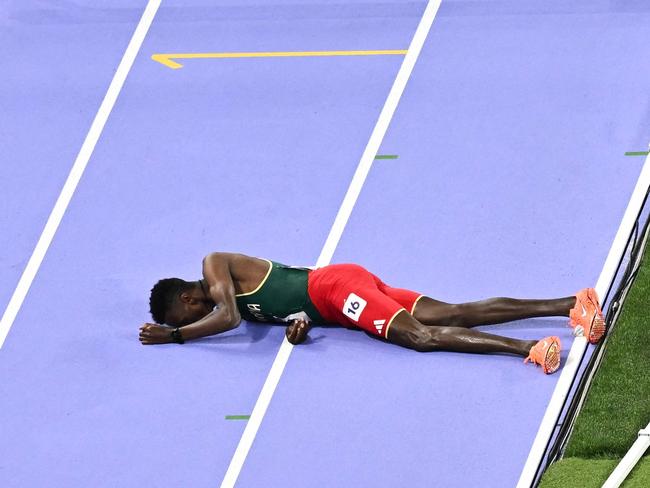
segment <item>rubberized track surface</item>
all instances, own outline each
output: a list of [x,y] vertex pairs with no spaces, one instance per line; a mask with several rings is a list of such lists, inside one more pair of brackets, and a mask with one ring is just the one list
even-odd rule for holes
[[[175,71],[150,60],[153,53],[175,52],[406,49],[426,4],[418,2],[278,5],[261,7],[252,2],[211,7],[209,3],[163,2],[36,279],[0,353],[0,485],[5,486],[214,486],[222,479],[245,425],[224,416],[250,413],[282,339],[284,327],[245,324],[231,333],[185,345],[144,348],[137,341],[137,326],[146,319],[148,289],[161,276],[199,277],[201,256],[213,250],[237,251],[295,264],[315,263],[401,62],[400,56],[191,60]],[[597,279],[644,159],[625,158],[625,151],[644,150],[649,137],[647,45],[649,12],[640,2],[618,8],[609,2],[443,2],[379,152],[400,157],[375,161],[332,262],[359,262],[389,282],[453,303],[495,296],[547,297],[568,295]],[[294,350],[240,476],[237,486],[514,486],[557,380],[508,356],[413,353],[346,329],[314,328],[311,343]],[[105,2],[101,8],[14,2],[2,12],[2,41],[10,46],[12,70],[0,81],[2,143],[8,163],[0,171],[7,210],[0,213],[2,247],[0,301],[5,307],[146,2]],[[562,319],[540,319],[484,329],[524,338],[558,334],[568,351],[572,338]]]

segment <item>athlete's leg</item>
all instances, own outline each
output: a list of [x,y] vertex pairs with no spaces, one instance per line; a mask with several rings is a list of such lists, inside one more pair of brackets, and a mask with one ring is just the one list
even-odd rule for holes
[[503,298],[493,298],[481,301],[461,304],[450,304],[442,302],[423,296],[416,303],[413,315],[416,320],[425,325],[460,327],[466,328],[481,325],[494,324],[535,317],[550,316],[569,316],[569,312],[576,302],[576,296],[557,299],[545,300],[538,300]]
[[538,342],[514,339],[467,329],[462,327],[429,327],[421,323],[404,310],[394,318],[387,334],[388,341],[408,348],[423,352],[439,350],[478,353],[511,353],[525,357],[529,355],[531,348]]

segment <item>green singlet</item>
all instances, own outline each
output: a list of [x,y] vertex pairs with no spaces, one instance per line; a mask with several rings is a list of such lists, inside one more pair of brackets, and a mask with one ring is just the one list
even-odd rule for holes
[[294,267],[267,260],[269,264],[269,270],[259,286],[251,292],[236,295],[237,306],[243,319],[250,321],[273,322],[287,322],[294,319],[302,318],[315,323],[325,323],[325,321],[314,306],[308,294],[308,275],[310,271],[308,268]]

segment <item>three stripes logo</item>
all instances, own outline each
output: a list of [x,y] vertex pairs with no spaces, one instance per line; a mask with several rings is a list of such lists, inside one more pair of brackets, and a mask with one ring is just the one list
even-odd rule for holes
[[374,325],[376,329],[379,334],[382,334],[382,330],[386,321],[387,320],[375,320],[374,323]]

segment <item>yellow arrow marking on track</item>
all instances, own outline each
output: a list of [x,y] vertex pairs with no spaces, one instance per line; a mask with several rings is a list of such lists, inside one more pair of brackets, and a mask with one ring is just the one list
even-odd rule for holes
[[173,59],[197,59],[220,58],[247,58],[270,57],[314,57],[337,56],[361,56],[384,55],[405,55],[408,50],[372,50],[368,51],[356,50],[348,51],[305,51],[283,52],[242,52],[220,53],[192,53],[170,54],[153,54],[150,58],[172,69],[178,69],[183,67],[183,65],[172,60]]

